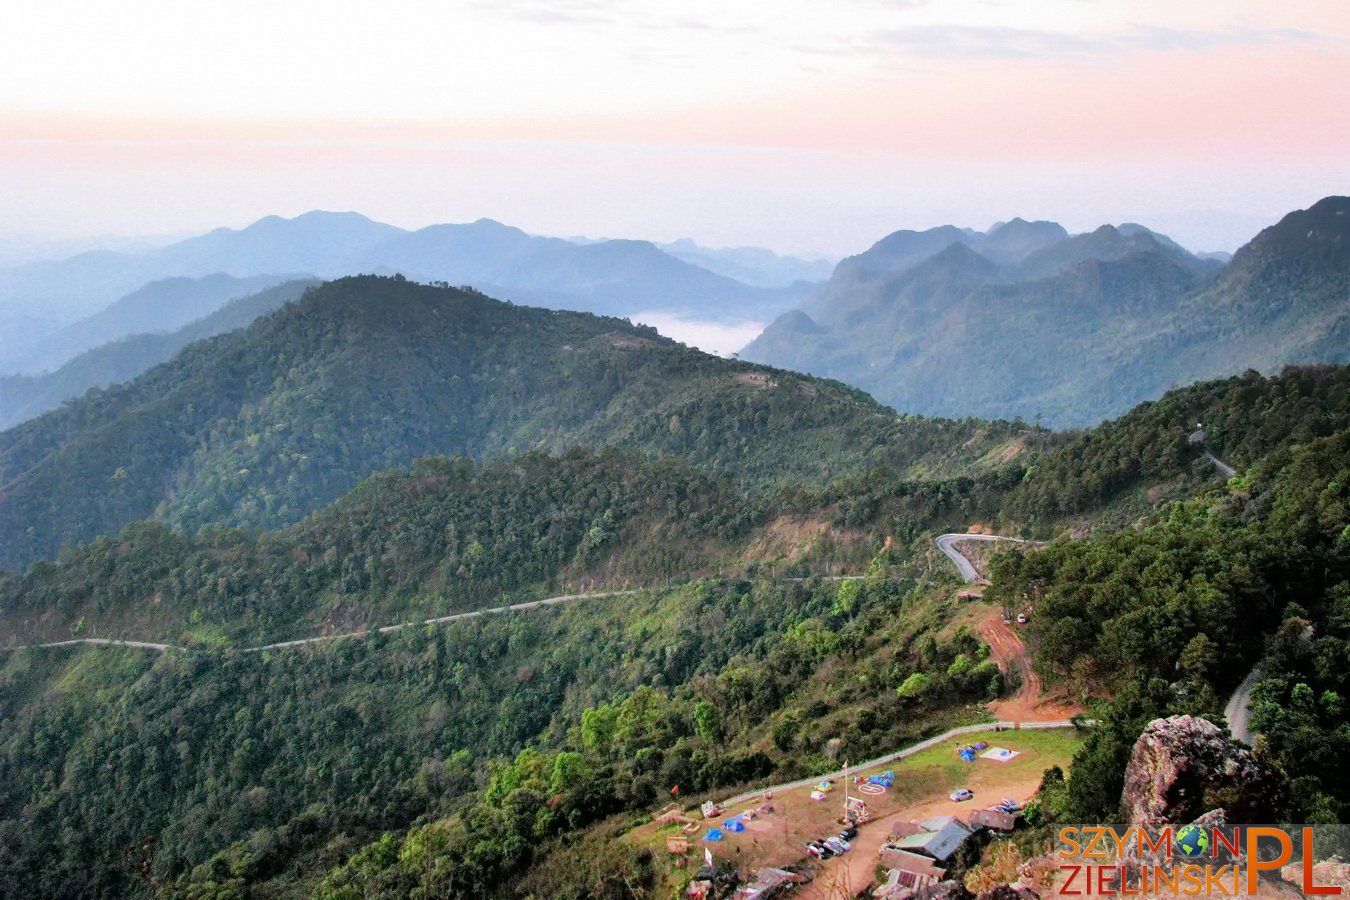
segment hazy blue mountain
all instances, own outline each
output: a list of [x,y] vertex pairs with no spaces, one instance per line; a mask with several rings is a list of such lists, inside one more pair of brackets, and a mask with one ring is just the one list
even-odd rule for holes
[[221,229],[171,245],[159,253],[162,259],[189,272],[208,269],[236,274],[282,271],[306,271],[320,277],[334,277],[348,273],[364,259],[370,248],[406,232],[397,227],[373,221],[356,212],[312,211],[291,219],[270,215],[241,230]]
[[714,249],[701,246],[691,239],[686,238],[675,242],[655,245],[661,250],[677,258],[716,273],[756,287],[773,288],[789,287],[799,282],[823,282],[829,278],[834,267],[834,262],[823,258],[806,259],[794,256],[777,254],[767,249],[751,247],[724,248]]
[[132,334],[172,331],[213,312],[231,300],[249,295],[298,276],[264,275],[242,278],[216,273],[200,278],[177,277],[149,283],[89,317],[62,327],[39,339],[0,347],[0,371],[29,374],[53,371],[82,352]]
[[1075,236],[1047,246],[1025,257],[1018,266],[1018,275],[1024,279],[1047,276],[1089,260],[1115,261],[1140,253],[1160,253],[1201,273],[1216,273],[1221,266],[1215,262],[1203,260],[1187,251],[1169,238],[1157,234],[1141,226],[1128,224],[1119,227],[1104,225],[1092,232]]
[[608,315],[626,316],[648,311],[667,311],[712,321],[740,321],[774,317],[804,295],[800,288],[770,289],[753,287],[675,258],[646,241],[606,240],[582,244],[557,238],[534,236],[486,218],[467,225],[436,225],[393,238],[372,249],[365,260],[365,269],[372,272],[401,273],[416,280],[471,285],[497,296],[528,303]]
[[1019,217],[996,225],[983,235],[972,237],[971,246],[984,256],[998,263],[1012,265],[1020,262],[1033,253],[1068,239],[1068,232],[1058,223],[1047,221],[1027,221]]
[[[1018,248],[1026,255],[1003,266],[973,249],[1001,228],[978,238],[956,229],[898,233],[838,267],[834,276],[795,312],[781,317],[741,354],[745,358],[847,381],[902,411],[936,415],[1020,416],[1060,426],[1089,424],[1117,414],[1175,384],[1233,374],[1251,368],[1271,372],[1288,363],[1350,361],[1350,199],[1328,197],[1309,210],[1292,213],[1241,248],[1228,265],[1195,256],[1167,238],[1138,225],[1104,226],[1090,233]],[[917,264],[913,260],[920,250],[943,236],[955,239],[945,249]]]
[[[242,229],[220,229],[141,254],[100,252],[0,270],[0,304],[9,327],[0,343],[0,371],[31,371],[54,367],[91,344],[87,342],[53,353],[36,342],[59,326],[85,318],[150,282],[172,278],[199,278],[216,272],[242,279],[288,271],[326,278],[363,273],[402,274],[414,279],[471,285],[503,297],[565,309],[628,316],[646,312],[671,312],[690,318],[729,323],[767,320],[793,306],[805,293],[801,285],[768,288],[749,285],[676,258],[645,241],[606,240],[584,245],[556,238],[538,237],[488,219],[464,225],[435,225],[411,232],[352,213],[310,212],[292,219],[270,216]],[[102,339],[147,330],[173,330],[187,319],[145,324]]]
[[233,300],[214,312],[173,332],[134,334],[83,352],[52,372],[36,376],[0,375],[0,430],[9,428],[59,405],[63,402],[83,395],[92,388],[100,388],[130,380],[150,368],[171,358],[178,351],[192,342],[245,327],[255,319],[297,298],[309,287],[318,283],[310,279],[284,283],[252,295]]

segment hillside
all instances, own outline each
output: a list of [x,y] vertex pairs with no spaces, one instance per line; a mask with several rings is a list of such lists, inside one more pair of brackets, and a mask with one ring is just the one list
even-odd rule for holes
[[8,428],[58,406],[64,401],[83,395],[87,390],[124,382],[165,361],[191,342],[245,327],[255,319],[299,297],[314,281],[290,281],[250,296],[237,297],[213,312],[174,331],[136,334],[104,343],[80,354],[50,373],[36,376],[0,375],[0,430]]
[[[1169,483],[1171,491],[1112,525],[1107,516],[1084,538],[995,555],[988,600],[1033,610],[1027,638],[1036,668],[1051,688],[1099,698],[1070,773],[1047,774],[1025,843],[1056,823],[1114,821],[1127,753],[1147,720],[1184,712],[1221,720],[1222,696],[1260,659],[1264,705],[1254,712],[1276,764],[1299,777],[1287,811],[1308,821],[1339,821],[1350,802],[1342,712],[1344,654],[1350,523],[1350,368],[1294,369],[1273,380],[1253,374],[1178,390],[1111,423],[979,477],[917,483],[875,473],[755,502],[725,477],[704,475],[677,461],[616,452],[534,455],[476,466],[465,460],[425,460],[406,472],[383,474],[292,528],[267,534],[213,530],[191,537],[142,523],[0,582],[0,624],[8,635],[176,637],[190,652],[57,648],[4,653],[0,675],[0,879],[29,896],[137,896],[150,878],[164,896],[346,896],[585,897],[601,882],[618,898],[682,874],[617,838],[680,789],[685,803],[833,770],[839,752],[863,760],[985,714],[982,704],[1006,687],[974,623],[997,608],[956,601],[953,576],[927,562],[933,533],[972,516],[1012,530],[1039,517],[1062,537],[1084,509],[1096,513],[1143,488]],[[598,587],[645,580],[651,591],[264,653],[237,653],[238,643],[521,599],[588,579]],[[1204,416],[1208,442],[1242,468],[1227,484],[1185,442],[1194,416]],[[871,574],[859,582],[793,581],[843,560]],[[1045,485],[1083,504],[1077,513],[1046,497]],[[717,567],[729,577],[680,583]]]
[[278,526],[295,522],[372,474],[432,454],[460,454],[475,458],[609,444],[679,455],[704,469],[729,473],[744,484],[765,486],[888,465],[912,475],[949,473],[971,467],[996,447],[1017,453],[1016,429],[1006,424],[903,418],[844,385],[705,355],[620,320],[512,306],[475,293],[364,276],[329,283],[246,329],[200,342],[129,383],[83,398],[0,435],[0,564],[9,569],[54,554],[61,546],[114,532],[127,522],[152,516],[192,530],[207,525]]
[[1242,248],[1226,266],[1194,256],[1171,241],[1138,225],[1105,226],[1091,233],[1057,240],[1044,228],[1042,245],[1015,259],[980,249],[991,238],[954,229],[893,234],[862,255],[841,262],[831,280],[795,312],[781,317],[742,353],[744,358],[836,378],[860,387],[897,409],[946,416],[1016,415],[1061,427],[1091,424],[1112,417],[1176,384],[1234,374],[1248,367],[1271,373],[1288,363],[1341,362],[1349,358],[1350,245],[1346,238],[1349,198],[1327,198],[1307,211],[1293,213]]

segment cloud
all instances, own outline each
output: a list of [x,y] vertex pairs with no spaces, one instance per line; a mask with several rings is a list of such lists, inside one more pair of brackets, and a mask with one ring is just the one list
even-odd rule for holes
[[861,47],[851,48],[853,52],[869,47],[876,54],[891,53],[898,49],[914,56],[951,59],[986,59],[1005,60],[1028,59],[1086,60],[1148,52],[1195,52],[1230,47],[1301,43],[1329,43],[1335,39],[1314,32],[1290,28],[1236,28],[1217,31],[1200,31],[1141,25],[1133,25],[1119,31],[1094,35],[1000,27],[934,25],[889,29],[873,32]]
[[579,24],[583,25],[610,24],[615,22],[615,3],[611,0],[484,0],[474,5],[485,11],[543,24]]

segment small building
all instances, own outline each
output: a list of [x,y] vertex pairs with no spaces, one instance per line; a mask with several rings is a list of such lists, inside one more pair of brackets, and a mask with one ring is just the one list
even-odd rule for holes
[[893,847],[884,847],[879,854],[879,862],[882,867],[902,872],[906,875],[939,881],[945,877],[946,870],[929,857]]
[[912,821],[901,821],[893,824],[889,833],[889,840],[894,841],[916,834],[924,829],[917,823]]
[[892,845],[896,848],[929,857],[939,862],[946,862],[965,840],[973,834],[973,830],[962,821],[952,816],[938,816],[920,823],[923,830],[901,839]]

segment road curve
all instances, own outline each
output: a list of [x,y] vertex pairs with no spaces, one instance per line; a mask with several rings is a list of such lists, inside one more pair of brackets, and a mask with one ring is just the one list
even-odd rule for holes
[[1232,735],[1236,739],[1251,744],[1252,738],[1249,721],[1252,691],[1260,677],[1260,668],[1254,668],[1238,687],[1225,706],[1224,715]]
[[[936,746],[953,737],[974,733],[1000,729],[1043,730],[1076,727],[1071,719],[1047,722],[1030,722],[1018,723],[1000,721],[961,726],[889,754],[867,761],[849,765],[850,772],[859,772],[905,758]],[[809,786],[817,783],[823,779],[840,775],[840,769],[786,783],[762,787],[736,795],[720,802],[725,806],[741,803],[767,792],[775,792]]]
[[[418,627],[561,604],[580,600],[597,599],[636,594],[636,589],[595,593],[560,595],[539,600],[455,614],[429,619],[380,627],[375,629],[297,639],[244,648],[236,648],[238,652],[249,653],[290,648],[327,641],[366,637],[374,633],[389,633],[407,628]],[[84,638],[3,648],[0,651],[67,646],[78,644],[125,647],[154,650],[160,652],[190,649],[174,645],[142,641],[94,638]]]
[[962,577],[968,584],[988,583],[975,569],[968,559],[955,548],[954,544],[961,541],[980,541],[984,542],[1007,541],[1018,543],[1030,543],[1024,539],[976,533],[946,533],[936,539],[937,547],[955,563]]
[[1210,460],[1223,475],[1230,478],[1236,476],[1237,470],[1232,466],[1223,461],[1215,455],[1210,450],[1205,450],[1203,455]]

